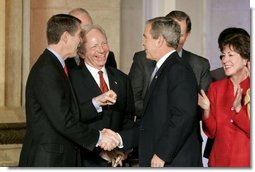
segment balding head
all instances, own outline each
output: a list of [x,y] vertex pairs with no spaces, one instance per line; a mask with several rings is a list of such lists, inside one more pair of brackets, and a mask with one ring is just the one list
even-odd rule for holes
[[92,18],[91,17],[87,10],[86,10],[82,8],[74,8],[76,9],[72,9],[69,13],[71,15],[79,19],[80,21],[81,19],[81,24],[83,28],[84,26],[93,24]]

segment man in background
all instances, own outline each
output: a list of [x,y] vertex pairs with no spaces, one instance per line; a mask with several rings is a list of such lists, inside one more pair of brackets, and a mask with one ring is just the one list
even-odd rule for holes
[[[88,11],[82,8],[73,8],[69,13],[69,15],[71,15],[81,20],[81,26],[84,27],[84,26],[93,24],[93,21],[91,16]],[[80,66],[81,62],[83,59],[78,56],[75,56],[77,57],[67,59],[66,62],[67,66],[69,69],[74,68],[76,68]],[[110,51],[107,60],[106,65],[115,68],[117,68],[117,65],[114,54],[112,51]]]

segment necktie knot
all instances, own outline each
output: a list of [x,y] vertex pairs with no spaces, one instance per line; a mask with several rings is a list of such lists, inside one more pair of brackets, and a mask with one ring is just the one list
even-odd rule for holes
[[100,82],[100,88],[102,93],[104,93],[108,91],[108,87],[105,81],[103,76],[103,72],[102,71],[98,71]]

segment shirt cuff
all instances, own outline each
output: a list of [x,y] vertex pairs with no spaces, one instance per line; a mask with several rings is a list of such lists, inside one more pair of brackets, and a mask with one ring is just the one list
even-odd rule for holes
[[102,139],[102,135],[100,130],[99,132],[99,136],[96,146],[97,148]]
[[123,148],[124,147],[122,138],[119,134],[118,132],[117,134],[120,139],[120,142],[118,146],[118,148]]
[[92,101],[93,104],[98,113],[102,112],[102,108],[95,100],[95,98],[93,98]]

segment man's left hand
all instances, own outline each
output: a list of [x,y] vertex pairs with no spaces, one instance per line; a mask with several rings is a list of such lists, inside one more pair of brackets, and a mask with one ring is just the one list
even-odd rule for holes
[[151,162],[151,167],[164,167],[165,161],[164,161],[161,159],[155,154],[154,154],[152,159]]

